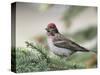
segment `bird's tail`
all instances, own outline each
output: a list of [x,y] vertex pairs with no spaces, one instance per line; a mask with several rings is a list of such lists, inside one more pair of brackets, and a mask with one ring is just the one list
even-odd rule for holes
[[85,52],[89,52],[98,53],[96,51],[90,50],[86,48],[82,47],[80,48],[83,50],[79,50]]
[[92,53],[97,55],[97,52],[92,50],[85,49],[84,52],[92,52]]

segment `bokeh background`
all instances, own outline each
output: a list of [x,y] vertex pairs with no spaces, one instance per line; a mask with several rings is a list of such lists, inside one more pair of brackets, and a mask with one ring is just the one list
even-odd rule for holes
[[[68,5],[52,4],[34,3],[29,3],[17,2],[16,5],[16,47],[14,51],[12,48],[12,69],[16,69],[16,72],[20,72],[47,71],[63,70],[74,69],[75,69],[96,68],[97,66],[97,7],[87,6],[80,6]],[[64,57],[62,58],[51,53],[48,47],[47,42],[47,38],[45,28],[46,28],[48,23],[52,23],[51,22],[55,23],[60,32],[61,33],[66,37],[76,42],[82,46],[94,52],[77,52],[73,54],[69,57],[68,58]],[[26,43],[24,42],[27,41]],[[33,43],[28,43],[31,42]],[[15,57],[17,58],[14,58]]]
[[24,47],[25,45],[25,41],[28,40],[34,40],[34,39],[38,41],[40,40],[42,43],[46,36],[46,32],[45,29],[47,25],[47,24],[52,22],[56,24],[60,32],[66,36],[67,37],[79,43],[83,46],[89,49],[96,48],[97,38],[97,9],[96,7],[82,6],[63,5],[53,4],[48,4],[30,3],[17,3],[16,8],[16,43],[17,47]]

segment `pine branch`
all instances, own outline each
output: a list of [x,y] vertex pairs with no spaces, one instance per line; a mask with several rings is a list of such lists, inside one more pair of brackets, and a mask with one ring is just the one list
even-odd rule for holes
[[32,49],[36,49],[46,60],[47,58],[47,62],[48,64],[50,60],[48,55],[46,54],[48,53],[45,53],[39,48],[34,45],[32,44],[34,43],[30,43],[26,41],[25,43],[27,44],[27,47],[31,47]]
[[[70,63],[66,63],[68,62],[64,59],[62,59],[58,56],[59,57],[54,57],[50,58],[47,53],[43,52],[44,51],[40,48],[38,47],[40,46],[35,46],[33,43],[25,42],[27,45],[27,47],[31,47],[32,49],[36,49],[42,56],[43,54],[43,58],[44,56],[47,61],[49,70],[62,70],[71,68],[75,68],[75,64],[74,66],[70,64],[74,64],[72,63],[68,64]],[[42,64],[41,63],[41,65],[42,65]]]
[[33,52],[28,50],[30,48],[16,48],[16,68],[17,72],[31,72],[36,71],[34,72],[39,71],[48,71],[61,70],[74,69],[78,69],[89,68],[93,66],[97,66],[96,65],[95,55],[94,55],[90,53],[78,53],[80,54],[76,53],[74,54],[67,59],[63,59],[58,56],[55,56],[49,57],[50,53],[49,55],[46,51],[48,51],[44,48],[43,48],[39,45],[34,45],[33,43],[27,42],[26,41],[27,47],[33,48],[31,49],[36,51]]

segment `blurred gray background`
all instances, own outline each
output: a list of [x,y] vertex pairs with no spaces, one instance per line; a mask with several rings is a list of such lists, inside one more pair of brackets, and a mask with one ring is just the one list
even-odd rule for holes
[[[45,29],[48,23],[52,22],[56,24],[59,30],[62,34],[66,35],[66,37],[71,37],[74,41],[77,35],[81,35],[80,34],[79,32],[84,31],[87,29],[87,30],[92,27],[97,27],[97,8],[95,7],[77,6],[63,5],[55,4],[57,5],[51,4],[47,4],[31,3],[19,3],[21,2],[17,3],[16,8],[16,43],[17,47],[24,47],[25,45],[25,41],[33,39],[36,35],[37,36],[41,35],[46,36],[46,32]],[[85,47],[90,48],[96,46],[97,40],[97,35],[95,32],[95,35],[91,36],[92,38],[87,40],[86,38],[84,42],[77,41],[77,38],[76,41],[78,42]],[[91,31],[88,33],[92,33],[95,31],[91,32]],[[85,33],[87,33],[86,31]],[[79,36],[78,38],[80,38]],[[75,38],[74,37],[75,35]]]

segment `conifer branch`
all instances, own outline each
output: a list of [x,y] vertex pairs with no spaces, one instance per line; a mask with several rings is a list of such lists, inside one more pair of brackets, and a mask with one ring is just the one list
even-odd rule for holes
[[45,53],[39,48],[34,45],[32,44],[34,43],[29,43],[28,41],[24,42],[27,44],[27,47],[31,47],[32,49],[36,49],[46,60],[47,58],[47,63],[49,63],[49,59],[50,60],[47,54]]

